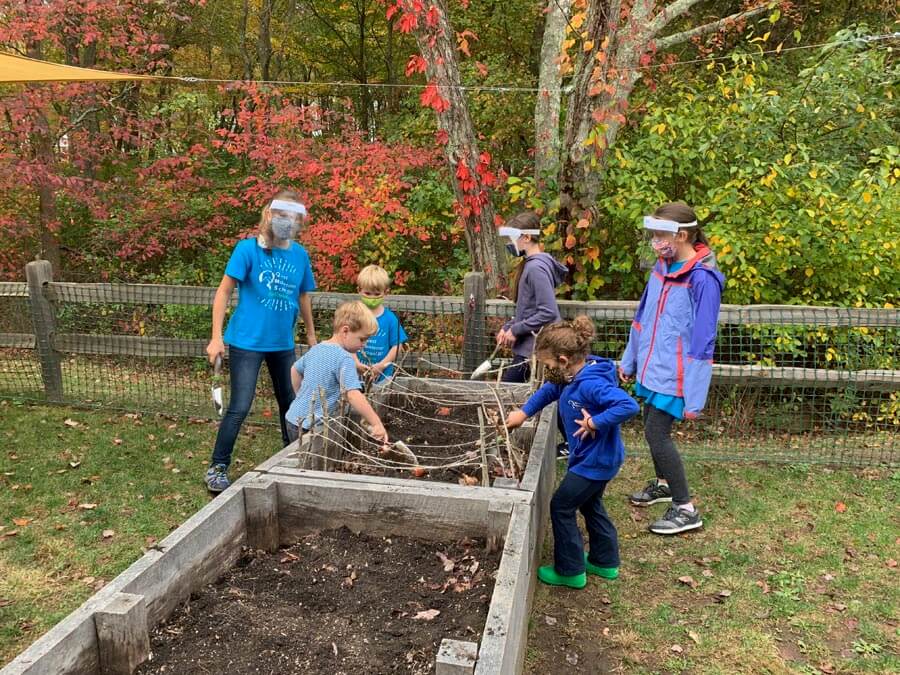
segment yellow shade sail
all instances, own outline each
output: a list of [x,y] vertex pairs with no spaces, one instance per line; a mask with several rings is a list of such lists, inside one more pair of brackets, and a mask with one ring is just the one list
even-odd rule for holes
[[106,81],[129,80],[150,80],[157,79],[150,76],[111,72],[58,64],[0,52],[0,83],[14,83],[64,81]]

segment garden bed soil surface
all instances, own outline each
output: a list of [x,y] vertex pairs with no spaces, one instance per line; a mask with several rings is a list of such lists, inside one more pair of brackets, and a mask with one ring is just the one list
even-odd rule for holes
[[394,536],[385,538],[359,534],[343,528],[311,534],[292,546],[271,554],[250,549],[220,581],[197,592],[151,633],[152,659],[135,671],[140,675],[180,673],[430,673],[442,638],[479,642],[485,621],[501,554],[486,552],[483,540],[468,539],[447,544]]
[[[481,435],[478,413],[481,403],[450,403],[432,402],[417,398],[409,398],[397,408],[386,408],[382,416],[390,441],[402,440],[418,458],[421,466],[441,466],[427,470],[423,475],[417,475],[408,469],[397,469],[362,463],[347,463],[344,470],[349,472],[475,485],[481,484],[482,464],[480,443]],[[505,434],[503,430],[504,415],[518,406],[504,400],[504,411],[500,414],[496,405],[486,404],[485,434],[487,439],[487,455],[495,455],[498,437],[502,462],[489,457],[489,470],[492,477],[512,476],[506,448]],[[368,454],[382,456],[376,443],[363,441],[363,450]],[[523,462],[527,462],[528,448],[517,448]],[[463,464],[456,466],[443,466],[459,462]]]

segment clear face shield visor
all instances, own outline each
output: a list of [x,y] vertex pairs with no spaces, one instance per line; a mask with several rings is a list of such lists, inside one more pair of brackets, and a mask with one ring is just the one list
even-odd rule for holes
[[650,269],[659,257],[668,257],[664,254],[673,253],[676,243],[676,239],[679,231],[697,227],[697,221],[685,223],[649,216],[644,216],[643,223],[643,232],[641,248],[641,269]]

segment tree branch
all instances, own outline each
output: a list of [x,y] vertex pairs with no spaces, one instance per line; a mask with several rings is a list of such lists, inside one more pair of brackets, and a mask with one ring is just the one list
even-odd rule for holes
[[663,50],[701,35],[716,31],[738,21],[755,16],[767,10],[767,5],[761,5],[755,8],[736,13],[713,22],[696,27],[692,29],[677,33],[657,39],[656,44],[658,50]]
[[675,1],[663,8],[649,24],[647,30],[648,37],[651,39],[674,20],[681,16],[691,9],[694,5],[698,4],[701,0],[673,0]]

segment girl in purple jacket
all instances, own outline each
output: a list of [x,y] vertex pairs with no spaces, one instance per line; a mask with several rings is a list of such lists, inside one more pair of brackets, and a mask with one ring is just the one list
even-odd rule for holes
[[692,208],[682,203],[668,203],[658,208],[653,215],[644,218],[644,225],[658,258],[637,309],[619,371],[623,383],[636,380],[635,394],[644,400],[644,428],[657,476],[644,489],[630,496],[631,503],[639,507],[667,501],[673,503],[663,517],[650,525],[650,531],[662,535],[676,534],[701,527],[703,520],[691,500],[683,463],[671,436],[674,421],[698,418],[705,405],[711,378],[713,357],[724,277],[716,266],[715,255],[709,248]]

